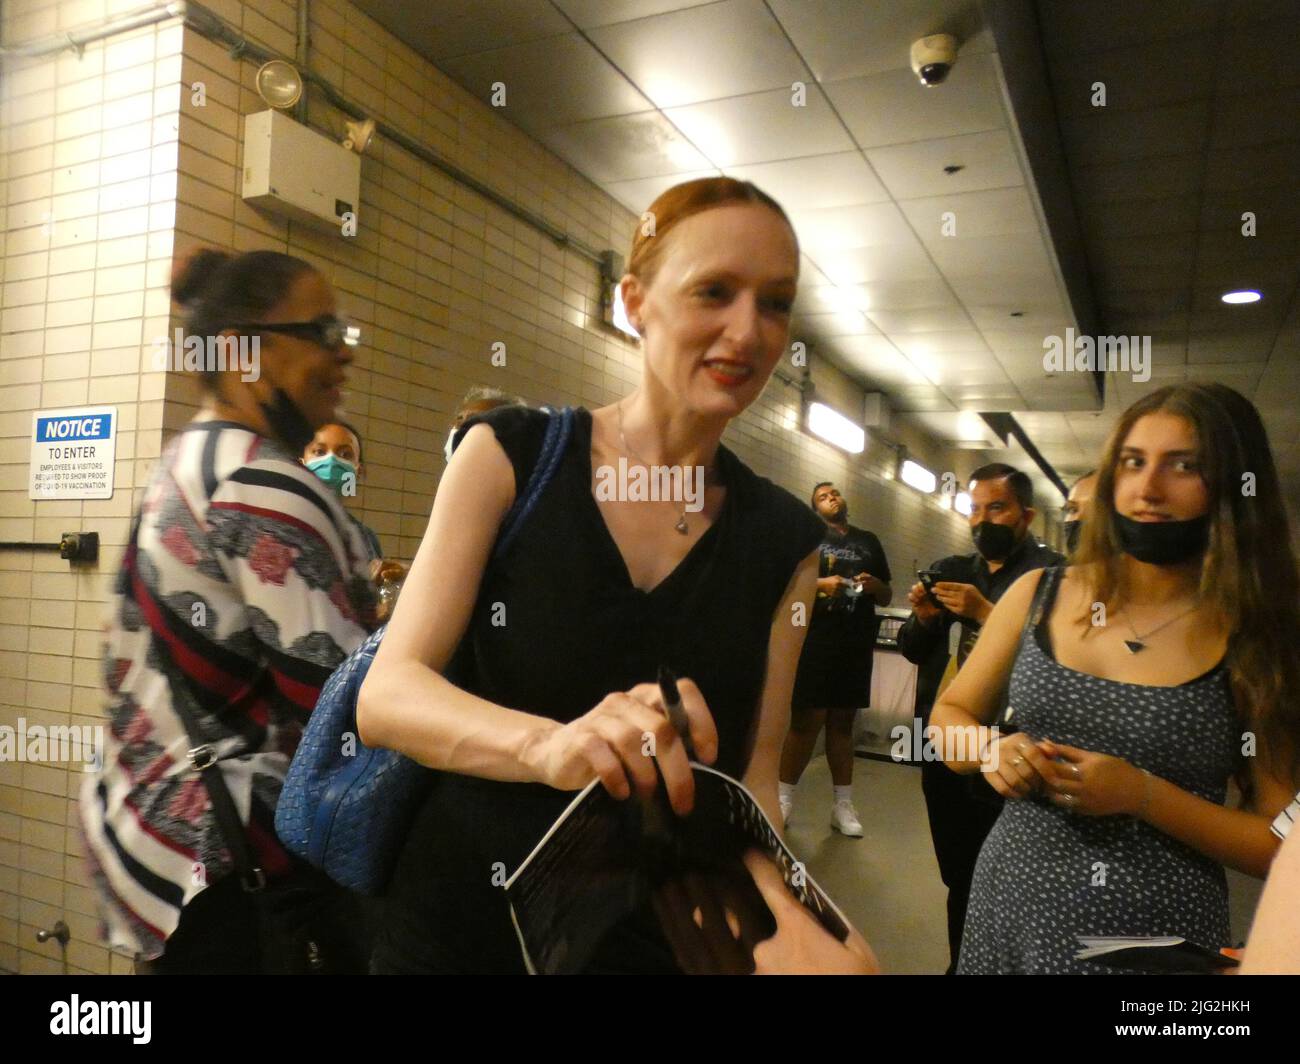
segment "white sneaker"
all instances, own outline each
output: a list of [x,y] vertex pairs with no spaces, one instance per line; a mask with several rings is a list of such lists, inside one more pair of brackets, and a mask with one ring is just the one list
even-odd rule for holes
[[788,799],[784,796],[779,796],[779,802],[783,828],[787,825],[792,809],[793,804],[792,799]]
[[864,833],[852,801],[847,799],[843,799],[835,802],[832,809],[831,822],[832,827],[848,837],[862,837]]

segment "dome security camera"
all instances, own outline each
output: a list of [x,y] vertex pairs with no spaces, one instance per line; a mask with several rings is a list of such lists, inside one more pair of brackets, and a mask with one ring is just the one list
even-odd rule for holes
[[924,37],[914,42],[911,47],[911,65],[923,86],[932,87],[943,82],[947,77],[957,58],[958,40],[950,34],[937,34]]

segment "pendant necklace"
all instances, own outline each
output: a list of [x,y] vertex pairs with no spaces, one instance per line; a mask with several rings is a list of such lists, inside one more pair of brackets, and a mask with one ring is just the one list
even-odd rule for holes
[[1133,640],[1124,639],[1124,643],[1130,654],[1136,654],[1147,648],[1146,640],[1160,631],[1198,609],[1200,605],[1199,601],[1188,609],[1161,624],[1142,635],[1138,633],[1126,611],[1121,610],[1126,623],[1133,634]]
[[[633,450],[628,443],[624,434],[622,400],[616,406],[618,418],[618,427],[620,438],[623,448],[630,456],[638,461],[649,473],[650,465]],[[675,530],[683,535],[689,534],[689,527],[686,521],[686,509],[684,503],[679,518],[674,526]],[[713,471],[713,466],[705,470],[703,481],[706,485]]]

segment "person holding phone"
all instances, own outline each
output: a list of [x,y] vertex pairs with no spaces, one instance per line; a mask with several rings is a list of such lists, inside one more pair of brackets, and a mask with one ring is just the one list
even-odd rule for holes
[[[491,558],[501,521],[533,471],[551,416],[542,411],[508,406],[467,419],[459,433],[403,593],[359,696],[357,719],[363,743],[397,750],[442,773],[414,820],[385,898],[385,923],[372,965],[375,972],[523,972],[524,965],[502,886],[580,789],[597,780],[618,800],[664,787],[674,813],[689,815],[695,791],[685,745],[668,720],[656,676],[661,663],[674,669],[697,759],[742,780],[773,821],[778,815],[777,772],[804,628],[794,622],[813,602],[823,524],[801,501],[751,471],[720,441],[727,424],[757,399],[786,349],[800,262],[795,232],[778,203],[746,181],[709,177],[670,188],[650,206],[655,227],[638,226],[620,291],[645,353],[641,381],[629,395],[596,410],[575,410],[572,433],[545,490],[504,554]],[[589,970],[675,973],[680,969],[648,900],[606,937]],[[601,493],[602,473],[630,466],[678,468],[701,486],[698,501]]]
[[[935,562],[908,592],[913,612],[898,633],[898,650],[918,667],[916,713],[922,727],[927,725],[942,679],[953,655],[950,636],[956,639],[956,667],[961,668],[994,604],[1024,572],[1063,562],[1063,556],[1040,543],[1029,530],[1035,513],[1033,486],[1027,475],[1011,466],[995,462],[975,470],[970,477],[971,512],[969,518],[976,554],[949,556]],[[954,776],[940,761],[922,761],[922,785],[933,844],[943,882],[948,889],[947,926],[950,951],[949,975],[957,968],[969,889],[979,849],[998,815],[1001,800],[986,787],[975,787],[975,781]]]

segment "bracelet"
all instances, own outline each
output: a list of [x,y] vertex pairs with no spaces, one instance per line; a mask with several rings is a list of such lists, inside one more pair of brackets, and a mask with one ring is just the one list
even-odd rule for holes
[[1141,771],[1144,779],[1144,796],[1142,804],[1135,815],[1139,819],[1144,819],[1150,804],[1153,778],[1149,771],[1144,768],[1139,771]]

